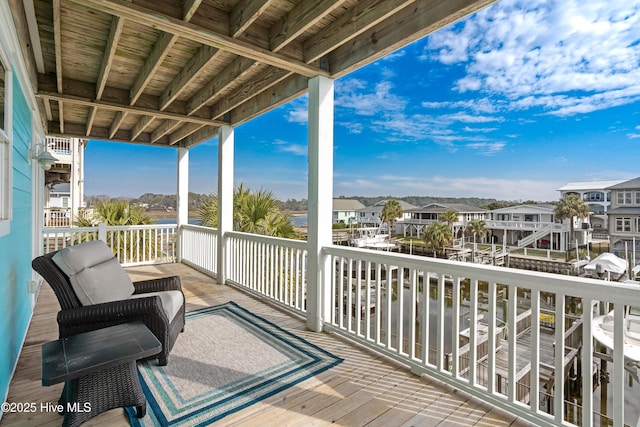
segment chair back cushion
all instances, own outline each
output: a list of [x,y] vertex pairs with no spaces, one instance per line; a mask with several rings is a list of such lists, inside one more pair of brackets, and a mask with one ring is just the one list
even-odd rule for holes
[[57,266],[68,276],[72,287],[81,304],[85,306],[112,301],[128,299],[133,293],[135,289],[131,280],[111,251],[104,242],[98,240],[83,243],[62,249],[55,254],[52,259]]

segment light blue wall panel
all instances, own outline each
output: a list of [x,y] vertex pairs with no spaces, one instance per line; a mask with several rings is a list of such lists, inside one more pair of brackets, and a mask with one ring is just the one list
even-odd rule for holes
[[12,193],[12,217],[10,233],[0,237],[0,306],[0,336],[4,342],[0,349],[0,398],[6,396],[13,369],[20,351],[32,312],[31,297],[26,290],[31,274],[32,209],[32,192],[31,167],[28,163],[28,149],[32,134],[31,113],[18,79],[13,75],[13,112]]

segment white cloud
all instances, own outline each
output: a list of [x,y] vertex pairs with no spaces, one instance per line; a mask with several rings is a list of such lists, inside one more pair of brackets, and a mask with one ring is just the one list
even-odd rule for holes
[[335,102],[336,106],[349,110],[353,110],[354,114],[365,116],[371,116],[396,111],[403,111],[408,103],[407,99],[403,98],[392,93],[393,86],[392,82],[384,81],[372,85],[359,79],[348,79],[343,81],[338,81],[336,85],[336,98]]
[[413,195],[422,195],[456,197],[467,197],[471,195],[478,197],[495,198],[499,200],[527,200],[550,201],[557,200],[559,196],[556,190],[567,182],[520,179],[493,178],[481,176],[461,178],[437,176],[417,179],[415,175],[400,176],[402,175],[384,175],[376,181],[355,178],[350,180],[345,176],[334,182],[334,194],[348,196],[352,195],[375,196],[386,194],[393,194],[399,197]]
[[430,36],[424,57],[437,60],[445,64],[465,64],[466,75],[456,82],[455,89],[461,92],[475,91],[502,96],[511,101],[516,108],[524,109],[539,107],[555,115],[566,116],[580,114],[634,102],[639,99],[640,64],[640,0],[593,0],[586,2],[575,0],[502,0],[460,24]]
[[486,133],[490,133],[495,131],[499,129],[497,128],[472,128],[468,126],[467,126],[462,129],[462,130],[466,132]]
[[292,154],[300,156],[305,156],[308,154],[308,150],[307,146],[288,142],[281,140],[277,140],[273,142],[273,145],[277,146],[277,149],[282,152],[292,153]]
[[502,151],[506,144],[502,142],[493,142],[487,143],[483,142],[481,143],[472,143],[466,144],[466,147],[476,150],[482,155],[487,156],[494,155]]

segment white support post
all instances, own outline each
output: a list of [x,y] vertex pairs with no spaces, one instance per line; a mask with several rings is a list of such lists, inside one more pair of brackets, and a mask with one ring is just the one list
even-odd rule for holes
[[177,212],[178,240],[177,261],[182,262],[182,251],[183,247],[182,234],[182,226],[188,223],[188,183],[189,161],[189,151],[187,148],[179,147],[177,154]]
[[218,214],[217,282],[222,285],[226,282],[227,264],[227,246],[225,236],[227,232],[233,231],[233,197],[234,185],[233,181],[234,173],[234,128],[230,126],[220,126],[218,133]]
[[323,321],[330,318],[331,307],[329,307],[330,296],[331,264],[330,257],[322,253],[322,247],[332,245],[333,164],[334,91],[334,80],[319,76],[309,80],[308,113],[308,148],[309,166],[308,189],[308,261],[307,326],[310,330],[318,332],[322,330]]

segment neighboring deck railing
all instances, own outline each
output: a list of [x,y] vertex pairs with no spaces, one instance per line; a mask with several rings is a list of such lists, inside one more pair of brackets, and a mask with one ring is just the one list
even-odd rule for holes
[[45,253],[71,246],[81,242],[99,239],[105,241],[123,266],[130,266],[147,264],[176,262],[176,224],[161,224],[126,226],[106,226],[102,224],[94,227],[45,228],[43,234],[43,249]]
[[[640,286],[553,274],[458,262],[410,255],[336,246],[322,248],[331,268],[325,274],[330,287],[323,295],[326,306],[320,313],[330,313],[323,326],[324,330],[338,334],[405,364],[415,373],[436,378],[491,404],[498,406],[537,425],[623,426],[636,424],[638,419],[624,419],[625,412],[634,413],[624,405],[638,400],[628,395],[633,384],[625,367],[623,309],[624,305],[640,306]],[[241,287],[299,315],[307,314],[307,242],[231,232],[225,234],[226,269],[227,282]],[[217,230],[190,225],[181,227],[180,256],[183,261],[210,274],[217,274]],[[598,310],[603,313],[615,308],[614,352],[595,346],[592,334],[594,327],[593,317]],[[593,392],[601,378],[607,378],[608,404],[601,403]],[[50,241],[72,244],[79,238],[69,233],[66,238],[48,237]],[[581,391],[581,397],[570,402],[564,396],[570,392]],[[468,328],[467,345],[459,341],[460,332]],[[543,338],[547,330],[553,344],[543,345]],[[99,229],[83,231],[97,239]],[[125,231],[115,226],[113,234]],[[608,362],[600,365],[600,356]],[[517,331],[517,339],[509,331]],[[631,391],[638,393],[638,384]],[[599,414],[606,407],[607,415]],[[163,226],[175,231],[174,226]],[[82,233],[75,228],[71,233]]]

